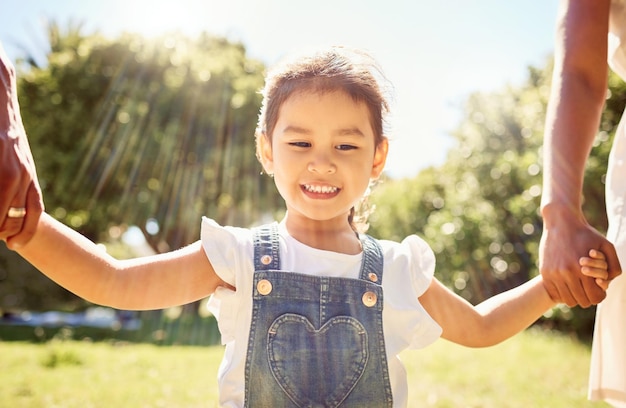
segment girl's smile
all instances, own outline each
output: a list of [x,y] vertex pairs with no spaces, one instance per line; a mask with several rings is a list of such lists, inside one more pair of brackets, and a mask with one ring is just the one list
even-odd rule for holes
[[339,193],[340,189],[338,187],[323,185],[310,185],[306,184],[301,186],[304,191],[309,197],[314,198],[318,198],[322,199],[331,198],[335,196]]

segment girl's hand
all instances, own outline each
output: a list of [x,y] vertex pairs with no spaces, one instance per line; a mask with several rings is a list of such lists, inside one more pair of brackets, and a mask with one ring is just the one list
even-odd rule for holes
[[608,271],[608,264],[605,256],[603,252],[593,249],[589,250],[589,257],[582,257],[578,260],[581,267],[581,273],[586,276],[594,278],[597,285],[601,288],[606,291],[610,283]]

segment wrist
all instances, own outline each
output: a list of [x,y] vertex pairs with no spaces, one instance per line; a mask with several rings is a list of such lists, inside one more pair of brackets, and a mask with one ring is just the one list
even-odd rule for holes
[[557,225],[564,223],[571,224],[576,222],[585,223],[585,218],[582,209],[579,205],[569,202],[558,202],[555,201],[544,204],[543,202],[540,210],[544,225],[549,228],[550,226]]

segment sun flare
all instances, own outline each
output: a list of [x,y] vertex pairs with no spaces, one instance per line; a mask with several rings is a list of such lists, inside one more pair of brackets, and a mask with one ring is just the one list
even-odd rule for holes
[[124,2],[119,11],[119,16],[122,21],[122,26],[127,27],[127,31],[133,32],[149,38],[172,32],[182,32],[189,35],[195,35],[204,31],[208,32],[215,31],[211,28],[217,24],[227,23],[232,7],[227,2],[219,1],[186,0],[170,1],[135,0]]

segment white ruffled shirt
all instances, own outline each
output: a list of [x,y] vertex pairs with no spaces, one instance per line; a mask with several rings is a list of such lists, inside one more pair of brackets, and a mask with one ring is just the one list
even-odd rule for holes
[[[245,385],[245,365],[252,306],[252,287],[254,268],[252,230],[243,228],[221,226],[211,219],[202,218],[201,241],[205,252],[217,274],[226,282],[236,287],[236,291],[220,288],[210,297],[208,308],[216,317],[225,351],[218,375],[221,407],[242,407],[244,403]],[[442,330],[417,300],[428,288],[434,275],[435,257],[427,243],[413,234],[400,243],[380,239],[384,257],[383,288],[384,292],[383,317],[383,327],[394,406],[403,407],[407,405],[408,388],[405,370],[397,355],[404,349],[425,347],[439,338]],[[362,254],[350,255],[315,249],[302,244],[290,236],[283,224],[279,224],[279,235],[281,268],[310,275],[358,278],[361,265]]]

